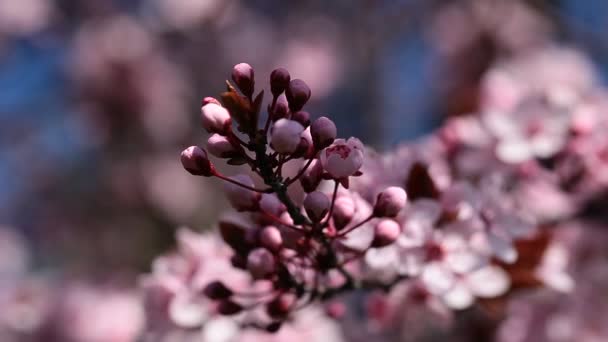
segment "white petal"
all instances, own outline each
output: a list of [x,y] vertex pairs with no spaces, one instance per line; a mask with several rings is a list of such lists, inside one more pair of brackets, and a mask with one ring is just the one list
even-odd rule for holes
[[452,288],[441,296],[443,300],[447,306],[453,309],[458,310],[464,309],[472,305],[474,301],[474,298],[469,289],[465,285],[460,282],[456,282]]
[[533,156],[533,152],[531,147],[526,141],[522,139],[523,140],[511,140],[503,141],[499,142],[496,148],[496,153],[499,159],[505,162],[510,163],[518,163],[523,162],[532,158]]
[[453,285],[455,278],[452,272],[448,270],[446,266],[440,263],[436,262],[428,265],[424,267],[421,277],[421,280],[430,292],[434,294],[439,294],[444,293],[450,289]]
[[398,252],[396,247],[391,245],[383,248],[375,248],[368,250],[365,256],[365,261],[367,266],[374,270],[383,269],[393,267],[398,264],[399,258]]
[[233,340],[239,332],[239,328],[236,322],[228,318],[222,317],[207,321],[204,327],[201,340],[208,342],[228,342]]
[[489,260],[477,253],[467,250],[462,251],[448,253],[445,258],[445,262],[450,266],[451,270],[455,272],[460,274],[469,272],[479,268],[485,265]]
[[181,327],[188,328],[196,327],[201,325],[207,317],[207,313],[204,305],[190,296],[192,295],[185,293],[178,293],[172,300],[169,306],[169,315],[173,323]]
[[483,298],[492,298],[503,294],[510,288],[510,280],[506,272],[502,269],[496,266],[487,266],[471,273],[466,276],[466,284],[475,296]]
[[351,249],[359,251],[363,251],[367,249],[371,244],[374,238],[374,226],[371,224],[366,224],[348,233],[340,243],[344,246]]
[[419,248],[413,248],[406,250],[402,250],[400,254],[399,273],[403,275],[416,276],[422,272],[425,261],[426,256],[426,252],[423,247]]

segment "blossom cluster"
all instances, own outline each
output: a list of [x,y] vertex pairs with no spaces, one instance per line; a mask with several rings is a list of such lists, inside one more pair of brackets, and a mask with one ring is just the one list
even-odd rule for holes
[[[521,290],[541,285],[553,291],[570,292],[577,286],[570,274],[568,252],[560,242],[555,226],[574,217],[596,215],[604,191],[602,144],[598,139],[605,124],[602,114],[602,92],[585,68],[584,60],[570,50],[551,50],[551,59],[542,51],[533,57],[501,63],[485,75],[479,114],[450,119],[437,133],[383,154],[364,147],[356,138],[337,139],[337,127],[327,116],[315,119],[302,109],[312,94],[305,82],[291,79],[286,69],[275,69],[270,76],[271,99],[266,117],[261,116],[263,90],[256,95],[253,69],[247,64],[236,65],[221,99],[205,98],[201,111],[202,127],[210,134],[206,147],[191,146],[181,153],[182,165],[190,174],[224,180],[227,199],[235,210],[221,217],[218,226],[223,243],[212,235],[199,235],[183,229],[178,235],[179,252],[156,259],[152,273],[144,278],[149,328],[157,340],[175,333],[203,334],[211,340],[241,340],[258,329],[297,339],[301,332],[286,336],[302,323],[302,315],[320,321],[323,315],[341,320],[350,341],[375,332],[383,337],[400,335],[404,320],[414,324],[422,312],[438,319],[432,324],[451,321],[454,313],[497,298],[508,298]],[[250,172],[231,176],[222,174],[216,160],[225,160],[228,165],[246,165]],[[542,70],[549,62],[579,70],[560,74]],[[347,307],[363,298],[365,305],[356,315]]]
[[[228,90],[221,95],[221,102],[213,98],[204,98],[201,113],[202,126],[210,134],[206,149],[193,145],[181,153],[183,167],[193,175],[216,177],[225,181],[227,198],[236,211],[220,220],[220,233],[233,252],[231,259],[233,267],[245,270],[256,284],[267,283],[269,288],[247,300],[235,290],[231,282],[214,281],[207,284],[203,292],[217,303],[217,311],[226,315],[235,315],[252,308],[264,307],[266,318],[246,320],[242,324],[277,331],[292,313],[319,299],[328,299],[343,291],[364,286],[355,274],[350,263],[363,257],[366,251],[392,244],[399,236],[401,228],[395,219],[406,205],[407,195],[402,187],[388,187],[378,192],[371,204],[348,190],[352,178],[360,176],[364,158],[364,147],[357,138],[337,139],[337,126],[328,117],[320,117],[312,121],[309,113],[302,110],[312,93],[304,81],[291,78],[287,70],[280,68],[270,74],[271,101],[264,123],[259,125],[263,91],[255,95],[254,71],[248,64],[240,63],[233,68],[232,79],[237,88],[228,82]],[[248,173],[229,177],[220,172],[210,160],[208,153],[233,165],[247,165],[264,185],[258,187]],[[292,161],[301,161],[300,170],[292,175],[285,174],[284,165]],[[291,190],[298,185],[304,193],[303,199],[296,199]],[[323,189],[325,183],[331,183],[329,191]]]

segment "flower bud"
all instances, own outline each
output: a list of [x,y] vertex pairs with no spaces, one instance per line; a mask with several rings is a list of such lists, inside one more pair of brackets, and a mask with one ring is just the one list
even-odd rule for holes
[[298,122],[286,119],[279,119],[273,126],[271,136],[271,147],[277,152],[283,154],[289,154],[294,152],[297,148],[300,142],[300,134],[304,131],[304,127],[300,124]]
[[334,141],[337,135],[337,130],[336,126],[333,121],[326,117],[320,117],[313,122],[311,126],[311,133],[314,145],[317,150],[320,150],[331,145]]
[[271,113],[270,113],[272,121],[275,122],[278,120],[285,118],[288,116],[289,112],[288,104],[285,96],[283,95],[282,95],[277,98],[277,100]]
[[210,153],[215,156],[221,158],[231,158],[237,154],[237,150],[230,142],[228,138],[219,134],[215,133],[208,138],[207,147]]
[[291,157],[294,159],[304,158],[308,159],[314,157],[314,149],[312,145],[312,138],[310,134],[310,127],[307,127],[302,133],[300,137],[300,141],[295,151],[292,153]]
[[249,64],[245,63],[240,63],[235,65],[232,71],[232,79],[244,95],[248,97],[251,97],[254,91],[254,70]]
[[355,214],[356,208],[354,200],[350,196],[346,196],[338,196],[334,204],[334,209],[332,215],[334,222],[334,224],[338,230],[343,228],[350,223],[353,218]]
[[265,248],[257,248],[250,252],[247,258],[247,268],[251,274],[254,279],[262,279],[266,277],[274,272],[276,268],[275,261],[274,257],[270,251]]
[[273,226],[265,226],[260,233],[260,240],[263,246],[273,251],[277,251],[281,249],[283,241],[279,229]]
[[305,171],[301,177],[300,182],[304,191],[308,193],[314,191],[319,185],[322,179],[323,168],[321,162],[316,158]]
[[215,103],[211,102],[204,105],[201,109],[201,113],[202,125],[205,130],[210,133],[218,133],[224,135],[230,130],[231,120],[230,114],[227,109]]
[[337,179],[341,179],[350,176],[358,172],[363,163],[363,145],[358,139],[351,137],[346,141],[343,139],[337,139],[328,147],[323,150],[320,154],[320,159],[323,167],[332,178]]
[[[239,211],[248,211],[256,209],[261,196],[261,194],[232,183],[226,182],[224,188],[229,201],[234,208]],[[230,177],[234,180],[250,187],[254,187],[254,182],[248,175],[243,174]]]
[[406,206],[407,196],[405,190],[402,188],[393,186],[389,187],[380,193],[377,197],[376,203],[374,207],[374,216],[379,217],[394,217]]
[[323,193],[318,191],[314,191],[309,193],[304,200],[303,205],[310,219],[316,222],[320,221],[327,213],[329,209],[330,205],[330,201],[328,197]]
[[308,127],[311,124],[310,115],[308,112],[304,111],[299,111],[292,114],[291,119],[292,120],[296,121],[303,125],[304,127]]
[[280,216],[283,211],[285,211],[285,207],[280,201],[275,194],[262,194],[259,204],[260,209],[264,212],[268,214],[276,216]]
[[378,248],[386,246],[391,244],[397,240],[401,232],[401,228],[399,224],[393,220],[385,219],[379,222],[375,227],[374,232],[374,239],[371,246]]
[[239,304],[231,300],[222,300],[217,307],[218,313],[222,315],[234,315],[240,313],[243,309],[243,307]]
[[282,318],[288,315],[291,310],[296,302],[296,297],[292,294],[286,293],[280,295],[270,302],[268,303],[266,308],[268,315],[273,318]]
[[215,170],[213,164],[209,160],[206,151],[196,146],[190,146],[181,153],[181,161],[184,168],[193,175],[197,175],[209,177],[215,174]]
[[206,286],[203,291],[204,295],[210,299],[215,300],[220,300],[229,298],[233,295],[233,291],[227,287],[220,281],[213,281]]
[[202,106],[204,106],[210,103],[214,103],[214,104],[222,106],[221,105],[221,103],[216,99],[212,97],[205,97],[202,101]]
[[286,95],[289,105],[290,111],[295,112],[301,110],[306,103],[309,99],[311,95],[311,91],[307,84],[303,80],[295,79],[290,81],[289,85],[286,90]]
[[286,69],[282,68],[277,68],[271,72],[270,77],[270,81],[271,91],[274,96],[277,96],[284,92],[289,85],[290,79],[290,74]]

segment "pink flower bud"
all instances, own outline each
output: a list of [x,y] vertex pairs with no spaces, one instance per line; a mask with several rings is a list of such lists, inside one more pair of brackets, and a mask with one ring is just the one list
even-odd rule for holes
[[330,205],[330,201],[328,197],[323,193],[318,191],[314,191],[309,193],[304,200],[303,205],[310,219],[316,222],[320,221],[327,213],[329,209]]
[[203,291],[204,295],[210,299],[215,300],[220,300],[229,298],[233,295],[233,291],[227,287],[220,281],[213,281],[206,286]]
[[181,153],[181,161],[184,168],[193,175],[197,175],[209,177],[213,175],[215,171],[213,164],[209,160],[206,151],[196,146],[190,146]]
[[318,150],[320,150],[331,145],[334,141],[337,135],[337,129],[333,121],[326,117],[320,117],[313,122],[311,126],[311,133],[314,145]]
[[230,142],[228,138],[219,134],[215,133],[208,138],[207,147],[210,153],[215,156],[221,158],[231,158],[237,154],[237,150]]
[[230,130],[231,120],[230,114],[227,109],[215,103],[211,102],[206,104],[201,108],[202,127],[210,133],[214,133],[225,134]]
[[310,126],[303,131],[301,135],[300,142],[298,146],[292,155],[292,158],[296,159],[299,158],[310,158],[314,157],[314,150],[312,147],[312,138],[310,134]]
[[298,122],[286,119],[279,119],[273,126],[271,136],[271,146],[277,153],[288,154],[293,153],[297,148],[300,142],[300,134],[304,131],[304,127],[300,124]]
[[277,251],[281,249],[283,241],[279,229],[273,226],[265,226],[260,233],[260,240],[263,246],[273,251]]
[[276,264],[275,259],[271,252],[265,248],[257,248],[250,252],[247,258],[247,268],[251,274],[254,279],[262,279],[268,276],[274,272],[276,268]]
[[334,204],[334,208],[332,216],[336,227],[339,230],[343,228],[350,223],[354,216],[355,215],[356,207],[354,200],[349,196],[338,196]]
[[311,91],[307,84],[303,80],[295,79],[290,81],[289,85],[286,91],[286,96],[289,103],[289,107],[292,112],[300,111],[309,99],[311,95]]
[[[234,208],[239,211],[248,211],[256,209],[261,196],[261,194],[232,183],[226,182],[224,188],[229,201]],[[250,187],[254,187],[254,182],[248,175],[243,174],[230,177],[234,180]]]
[[300,182],[304,191],[308,193],[313,191],[317,188],[320,183],[322,179],[323,168],[321,163],[318,159],[314,159],[311,164],[305,171],[301,177]]
[[260,209],[266,213],[279,217],[285,210],[285,207],[280,201],[275,194],[262,194],[259,204]]
[[222,300],[219,304],[217,308],[219,314],[224,315],[234,315],[240,313],[243,309],[243,307],[239,304],[231,300]]
[[296,121],[303,125],[304,127],[308,127],[311,124],[310,115],[308,112],[304,111],[299,111],[292,114],[291,119],[292,120]]
[[235,65],[232,71],[232,79],[244,95],[249,97],[253,95],[254,89],[254,70],[249,64],[245,63],[240,63]]
[[396,241],[399,236],[401,232],[401,228],[399,224],[393,220],[386,219],[381,221],[375,226],[374,233],[374,239],[371,246],[378,248],[386,246],[391,244]]
[[280,295],[273,300],[267,304],[267,312],[270,317],[275,318],[282,318],[288,315],[294,305],[296,301],[296,297],[292,294],[288,293],[285,293]]
[[271,91],[274,96],[277,96],[286,90],[289,85],[290,79],[290,74],[286,69],[282,68],[277,68],[271,72],[270,77],[270,81]]
[[380,193],[377,197],[376,203],[374,207],[374,216],[379,217],[394,217],[406,206],[407,196],[405,190],[399,187],[392,186],[386,189]]
[[215,103],[213,104],[221,105],[221,103],[216,99],[212,97],[205,97],[202,101],[202,106],[204,106],[210,103]]
[[278,97],[274,107],[271,113],[270,113],[272,121],[276,121],[287,117],[289,113],[289,110],[287,101],[285,96],[283,95],[282,95]]
[[343,139],[336,139],[333,144],[323,150],[320,155],[320,159],[323,167],[333,179],[341,179],[355,174],[361,167],[363,163],[363,145],[358,139],[351,137],[346,141]]

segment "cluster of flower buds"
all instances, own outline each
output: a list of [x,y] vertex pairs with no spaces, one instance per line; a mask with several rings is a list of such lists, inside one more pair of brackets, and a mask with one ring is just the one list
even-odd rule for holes
[[[204,99],[201,111],[202,126],[210,135],[206,149],[195,146],[188,147],[180,154],[183,167],[193,175],[219,178],[226,182],[225,190],[230,203],[238,211],[220,221],[220,232],[224,240],[233,249],[232,266],[248,271],[254,282],[270,283],[270,289],[246,301],[234,296],[230,285],[210,279],[204,293],[217,303],[218,312],[225,315],[233,315],[263,307],[267,320],[243,322],[248,326],[261,327],[269,331],[277,331],[293,312],[317,300],[326,300],[339,293],[363,286],[351,262],[362,258],[368,250],[387,246],[395,242],[401,233],[401,226],[394,220],[406,206],[407,196],[404,188],[390,187],[379,193],[373,205],[348,190],[351,178],[361,176],[360,170],[364,161],[364,147],[357,138],[337,139],[337,127],[328,117],[320,117],[312,121],[310,113],[302,110],[311,97],[311,91],[304,81],[292,78],[287,70],[280,68],[270,74],[271,99],[265,119],[260,117],[264,91],[255,94],[254,70],[248,64],[242,63],[234,67],[227,91],[221,94],[221,101],[209,97]],[[248,173],[230,177],[220,173],[210,160],[207,151],[214,156],[226,160],[229,165],[248,165],[257,182]],[[285,163],[299,159],[302,167],[293,175],[284,174]],[[305,193],[303,200],[297,202],[287,190],[299,184]]]

